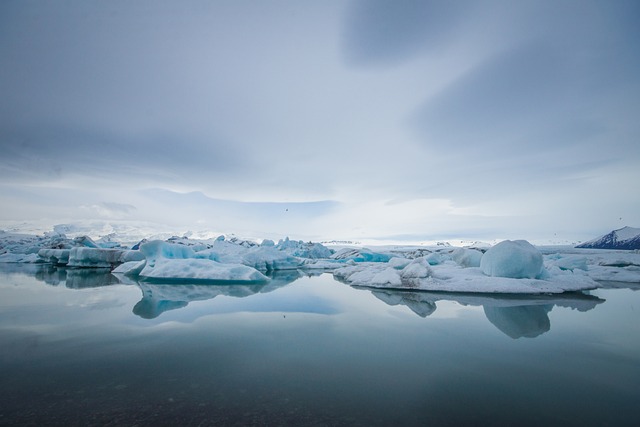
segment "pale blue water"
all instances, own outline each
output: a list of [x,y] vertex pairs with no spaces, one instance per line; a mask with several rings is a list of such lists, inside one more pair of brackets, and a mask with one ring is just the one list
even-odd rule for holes
[[557,297],[514,298],[430,293],[407,293],[351,288],[327,274],[313,277],[278,276],[267,286],[222,286],[123,284],[107,273],[56,269],[44,266],[0,265],[0,425],[439,425],[640,425],[640,293],[625,286]]

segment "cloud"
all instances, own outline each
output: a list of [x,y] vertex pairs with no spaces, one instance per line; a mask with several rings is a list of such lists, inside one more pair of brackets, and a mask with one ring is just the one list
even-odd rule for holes
[[451,40],[473,2],[464,1],[445,2],[433,0],[409,0],[398,2],[392,2],[381,0],[357,0],[352,2],[347,14],[343,42],[343,50],[346,63],[354,65],[391,65],[399,63],[417,55],[444,49]]
[[80,206],[80,209],[84,209],[90,212],[91,214],[96,215],[101,218],[118,219],[123,219],[128,217],[136,210],[135,206],[129,204],[112,202],[101,202],[101,203],[90,205],[84,205]]
[[240,155],[229,140],[213,137],[206,140],[191,136],[187,133],[175,135],[156,133],[143,137],[120,135],[114,132],[91,130],[75,127],[34,126],[28,127],[0,127],[0,149],[4,155],[0,158],[0,176],[10,181],[38,181],[87,176],[110,178],[117,182],[135,182],[147,180],[154,180],[165,183],[183,184],[205,176],[210,179],[242,173],[245,169],[256,167],[246,157]]
[[[640,107],[639,5],[632,1],[605,2],[521,0],[387,2],[380,0],[302,2],[283,0],[274,2],[134,1],[48,3],[9,1],[0,2],[0,196],[3,220],[49,216],[68,222],[91,215],[214,228],[284,233],[294,230],[330,238],[388,235],[418,235],[548,227],[555,221],[572,227],[571,218],[596,210],[604,217],[624,206],[625,217],[634,218],[629,186],[615,182],[638,178],[640,124],[636,117]],[[607,208],[590,191],[607,191]],[[522,221],[530,213],[540,219]],[[599,222],[596,213],[588,221]]]

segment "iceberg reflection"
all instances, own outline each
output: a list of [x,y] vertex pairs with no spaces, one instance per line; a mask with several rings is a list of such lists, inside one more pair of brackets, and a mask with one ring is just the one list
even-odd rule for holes
[[514,295],[489,295],[425,292],[414,292],[387,290],[372,290],[371,293],[379,299],[389,305],[404,305],[421,317],[427,317],[436,311],[438,301],[453,301],[466,306],[482,306],[486,317],[495,327],[506,335],[514,339],[523,337],[533,338],[548,332],[551,326],[548,314],[555,306],[570,308],[583,312],[593,309],[597,305],[602,303],[606,300],[594,296],[577,292],[554,295],[532,295],[528,296]]
[[[133,313],[140,317],[147,319],[154,319],[166,311],[173,310],[186,307],[191,301],[200,301],[212,299],[222,295],[231,297],[242,298],[261,293],[268,293],[287,285],[301,277],[316,274],[309,272],[303,272],[296,270],[275,271],[270,277],[271,281],[267,282],[232,284],[225,282],[211,282],[206,284],[198,283],[179,283],[173,282],[167,283],[139,281],[135,282],[140,288],[142,292],[142,299],[133,307]],[[121,280],[131,282],[131,279],[118,276]]]
[[36,279],[52,286],[59,286],[63,283],[65,287],[72,289],[77,289],[94,288],[113,285],[120,284],[120,280],[112,275],[109,268],[87,268],[79,269],[53,266],[46,263],[35,272]]

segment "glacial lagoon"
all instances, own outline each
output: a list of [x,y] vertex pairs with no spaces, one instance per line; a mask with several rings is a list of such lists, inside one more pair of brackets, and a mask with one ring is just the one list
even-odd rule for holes
[[640,387],[640,284],[603,283],[603,287],[589,292],[526,296],[410,292],[354,287],[336,281],[330,273],[284,272],[261,284],[146,283],[112,275],[108,270],[66,269],[48,265],[0,264],[0,425],[328,425],[637,425]]

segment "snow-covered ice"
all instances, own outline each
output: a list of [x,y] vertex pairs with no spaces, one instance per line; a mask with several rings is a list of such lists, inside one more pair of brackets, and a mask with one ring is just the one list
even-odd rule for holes
[[533,294],[554,293],[598,288],[598,284],[585,274],[566,272],[551,275],[544,279],[520,279],[501,277],[491,277],[486,275],[477,267],[464,268],[452,262],[448,262],[437,266],[430,266],[426,259],[418,258],[401,270],[391,269],[386,264],[374,263],[363,263],[353,266],[347,266],[334,271],[335,277],[344,282],[356,286],[452,292]]

